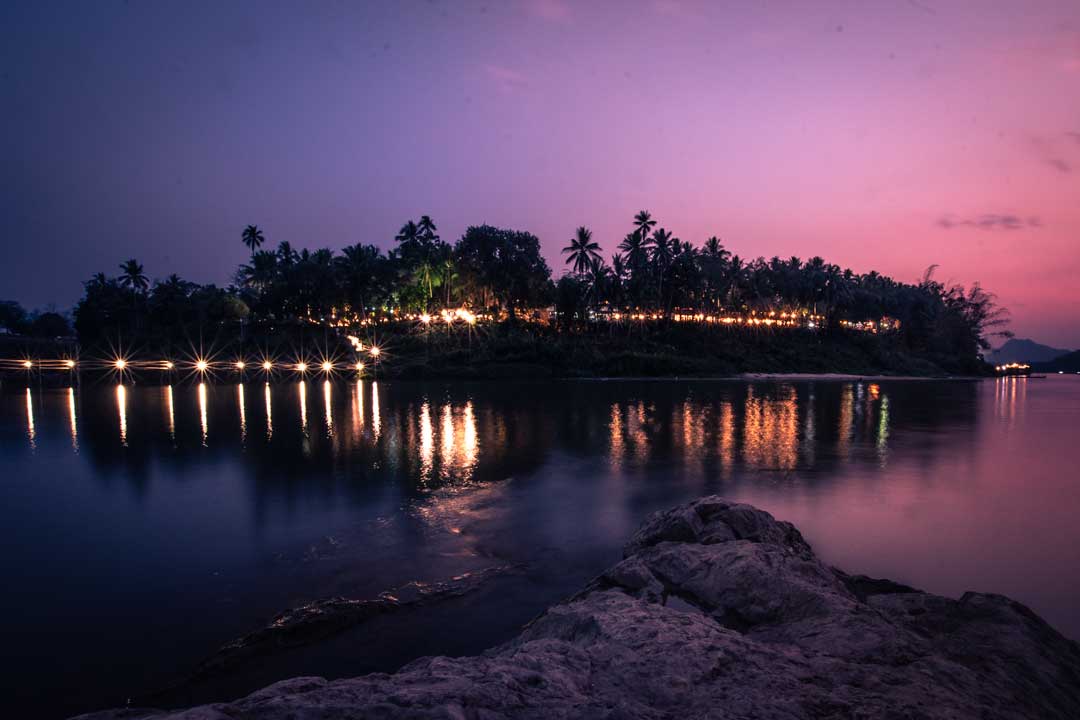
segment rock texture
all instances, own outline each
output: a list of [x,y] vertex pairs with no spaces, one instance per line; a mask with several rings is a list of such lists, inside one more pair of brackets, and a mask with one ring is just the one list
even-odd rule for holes
[[710,497],[652,516],[627,544],[622,561],[589,584],[582,592],[531,622],[515,640],[475,658],[421,658],[392,675],[378,674],[338,681],[302,677],[274,684],[241,700],[178,711],[129,710],[100,713],[83,718],[168,718],[172,720],[235,720],[241,718],[693,718],[1059,718],[1080,719],[1080,645],[1061,636],[1027,608],[1002,596],[969,592],[957,600],[935,596],[885,580],[847,575],[820,562],[795,527],[753,507]]

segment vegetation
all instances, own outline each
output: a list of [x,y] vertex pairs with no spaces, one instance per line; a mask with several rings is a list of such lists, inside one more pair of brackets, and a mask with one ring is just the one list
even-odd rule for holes
[[[137,259],[127,260],[114,279],[99,273],[85,283],[85,295],[74,310],[75,328],[84,347],[135,346],[168,350],[204,338],[229,338],[228,344],[279,341],[321,333],[324,344],[350,333],[400,336],[400,369],[411,367],[417,374],[450,372],[457,352],[467,351],[473,367],[531,359],[559,375],[585,372],[622,374],[689,371],[762,370],[909,371],[979,372],[983,366],[979,358],[1008,316],[978,284],[968,288],[936,281],[933,266],[913,285],[871,272],[860,275],[818,258],[744,259],[730,253],[716,235],[697,247],[674,236],[646,211],[640,211],[608,262],[588,227],[579,227],[562,252],[570,271],[553,281],[536,235],[484,225],[471,227],[452,245],[442,240],[430,216],[404,223],[388,253],[371,244],[350,245],[337,254],[332,249],[296,249],[287,241],[264,250],[265,234],[253,224],[244,228],[240,238],[251,253],[228,288],[190,283],[174,275],[151,283]],[[670,320],[677,313],[762,315],[782,311],[823,320],[785,329],[723,327],[694,322],[676,330]],[[470,329],[466,343],[419,326],[415,318],[464,306],[481,317],[481,326]],[[881,318],[890,318],[891,332],[857,339],[851,323],[872,322],[876,332]],[[647,323],[624,320],[643,316],[656,319]],[[842,357],[854,347],[858,357]]]

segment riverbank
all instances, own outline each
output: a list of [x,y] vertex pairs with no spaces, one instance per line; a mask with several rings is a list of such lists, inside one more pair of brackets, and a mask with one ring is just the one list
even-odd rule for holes
[[[209,362],[209,379],[265,378],[261,364],[271,360],[275,369],[271,377],[291,377],[301,362],[317,373],[325,360],[331,362],[340,374],[355,374],[356,363],[364,363],[363,375],[378,378],[468,380],[540,378],[683,378],[864,379],[875,378],[984,376],[993,369],[978,360],[913,352],[895,336],[847,330],[821,331],[782,329],[703,327],[674,323],[660,327],[607,326],[566,333],[538,324],[419,329],[412,324],[381,326],[358,339],[365,349],[359,351],[343,336],[306,330],[299,334],[283,331],[271,336],[252,332],[242,341],[208,343],[203,351],[179,347],[153,349],[140,345],[138,352],[83,348],[79,356],[79,372],[92,378],[115,373],[116,357],[126,359],[124,377],[138,383],[168,383],[190,378],[197,358]],[[0,367],[0,381],[16,384],[69,384],[75,373],[64,371],[60,365],[72,356],[69,346],[25,348],[9,342],[6,357],[12,358],[5,373]],[[33,357],[40,369],[28,372],[18,359]],[[377,359],[368,350],[379,347]]]
[[957,599],[938,597],[891,581],[851,575],[822,563],[795,527],[751,506],[708,497],[651,516],[626,544],[622,561],[527,625],[516,639],[476,657],[420,658],[393,674],[375,674],[335,681],[306,677],[276,683],[243,699],[176,712],[129,708],[81,716],[85,720],[152,718],[156,720],[374,716],[390,718],[711,717],[752,718],[889,717],[930,718],[1076,718],[1080,712],[1080,645],[1062,636],[1025,606],[1002,596],[970,592]]

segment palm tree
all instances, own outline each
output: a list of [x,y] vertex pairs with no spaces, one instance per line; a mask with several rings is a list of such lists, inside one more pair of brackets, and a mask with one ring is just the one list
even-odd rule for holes
[[143,272],[143,266],[135,259],[133,258],[120,265],[121,273],[119,280],[121,286],[131,289],[133,293],[145,292],[149,285],[149,280]]
[[243,231],[242,236],[243,243],[248,247],[252,254],[262,245],[265,240],[263,233],[256,225],[247,225]]
[[433,241],[438,239],[438,235],[436,234],[437,228],[429,215],[423,215],[417,224],[417,228],[421,236],[426,240]]
[[582,225],[577,229],[575,237],[571,240],[571,244],[563,249],[562,253],[569,253],[566,262],[572,263],[575,273],[580,276],[584,276],[593,262],[600,259],[600,246],[592,240],[592,232]]
[[676,250],[675,244],[679,241],[672,238],[672,234],[661,227],[655,231],[650,241],[651,255],[651,260],[655,268],[658,280],[658,293],[663,303],[663,278],[674,257]]
[[656,220],[652,218],[650,212],[643,210],[637,213],[634,217],[634,224],[643,241],[648,238],[657,224]]

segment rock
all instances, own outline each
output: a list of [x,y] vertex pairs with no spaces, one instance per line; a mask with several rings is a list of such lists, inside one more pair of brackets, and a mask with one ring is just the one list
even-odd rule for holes
[[262,718],[607,718],[785,718],[1080,718],[1080,645],[1063,637],[1026,607],[999,595],[968,593],[957,600],[932,595],[889,581],[849,575],[823,564],[794,527],[752,507],[708,497],[650,517],[627,545],[623,560],[594,580],[581,592],[530,623],[515,640],[476,657],[418,659],[393,675],[379,674],[331,682],[318,678],[298,678],[278,683],[240,700],[179,711],[111,711],[82,717],[97,720],[143,717],[174,720]]

